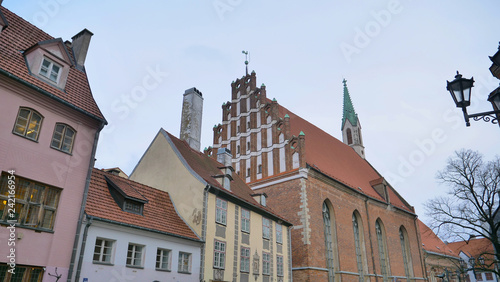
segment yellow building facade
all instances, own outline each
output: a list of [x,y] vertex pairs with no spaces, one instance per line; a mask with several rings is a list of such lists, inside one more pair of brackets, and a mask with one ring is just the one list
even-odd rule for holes
[[[178,213],[197,235],[205,242],[201,252],[201,265],[192,267],[200,267],[200,281],[291,281],[291,270],[290,223],[265,206],[266,195],[256,194],[235,174],[229,164],[224,164],[224,155],[218,161],[192,149],[189,145],[161,129],[131,174],[130,179],[169,192]],[[222,153],[230,154],[229,150]],[[226,159],[231,160],[229,155]]]

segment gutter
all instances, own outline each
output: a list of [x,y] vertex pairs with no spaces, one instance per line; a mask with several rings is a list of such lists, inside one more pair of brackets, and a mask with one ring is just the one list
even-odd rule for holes
[[293,228],[293,226],[289,226],[288,229],[288,259],[289,271],[288,269],[289,275],[289,281],[291,282],[293,281],[292,266],[292,250],[291,235],[291,231]]
[[106,125],[109,123],[104,119],[99,117],[76,106],[57,96],[45,90],[26,81],[2,69],[0,69],[0,74],[3,74],[16,81],[45,95],[73,109],[90,117],[99,121],[104,125]]
[[89,165],[85,186],[77,225],[73,247],[68,274],[67,282],[71,282],[74,266],[78,249],[78,243],[80,239],[81,226],[85,212],[85,207],[87,199],[89,187],[90,186],[91,178],[92,171],[95,163],[95,156],[100,132],[103,128],[105,124],[105,121],[100,124],[100,128],[96,131],[91,155],[91,159]]
[[83,260],[86,244],[88,232],[88,230],[94,218],[92,216],[86,215],[86,217],[88,220],[85,227],[83,235],[82,243],[81,245],[80,252],[77,269],[75,277],[75,281],[79,281],[81,271],[81,267],[83,262]]
[[[207,184],[207,185],[204,189],[203,211],[202,230],[202,239],[205,243],[206,237],[207,218],[208,200],[208,195],[209,191],[212,187],[211,185]],[[204,281],[204,277],[205,249],[205,244],[202,244],[200,251],[201,256],[200,259],[200,281]]]

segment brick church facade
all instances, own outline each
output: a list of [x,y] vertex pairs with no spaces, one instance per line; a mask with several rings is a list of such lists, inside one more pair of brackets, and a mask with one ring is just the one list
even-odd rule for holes
[[294,226],[292,233],[292,271],[294,281],[413,281],[426,279],[421,250],[421,243],[415,211],[379,173],[365,160],[360,123],[352,105],[347,86],[344,80],[344,113],[342,123],[343,143],[273,100],[267,98],[265,85],[257,86],[256,72],[244,76],[231,83],[231,100],[222,105],[222,122],[214,127],[213,147],[206,148],[204,153],[215,158],[218,148],[228,148],[232,153],[233,168],[257,194],[267,195],[267,203],[274,211],[288,219]]

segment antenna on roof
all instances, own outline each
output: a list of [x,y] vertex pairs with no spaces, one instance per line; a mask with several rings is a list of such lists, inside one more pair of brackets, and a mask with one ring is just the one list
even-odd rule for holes
[[243,49],[242,53],[245,54],[245,59],[246,71],[246,75],[248,75],[248,66],[249,60],[248,62],[249,58],[249,52],[244,50]]

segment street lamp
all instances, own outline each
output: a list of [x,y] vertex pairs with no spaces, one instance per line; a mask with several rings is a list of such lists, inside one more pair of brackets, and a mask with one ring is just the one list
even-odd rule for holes
[[457,74],[452,82],[447,81],[447,89],[450,93],[457,107],[462,109],[464,116],[466,126],[470,126],[469,118],[472,118],[476,121],[482,119],[487,122],[491,121],[492,123],[497,124],[498,122],[498,116],[494,116],[500,114],[500,110],[497,108],[500,107],[500,91],[493,91],[488,99],[494,106],[495,111],[492,111],[474,114],[469,115],[466,108],[470,105],[471,91],[474,82],[473,78],[469,79],[463,78],[461,74],[457,70]]

